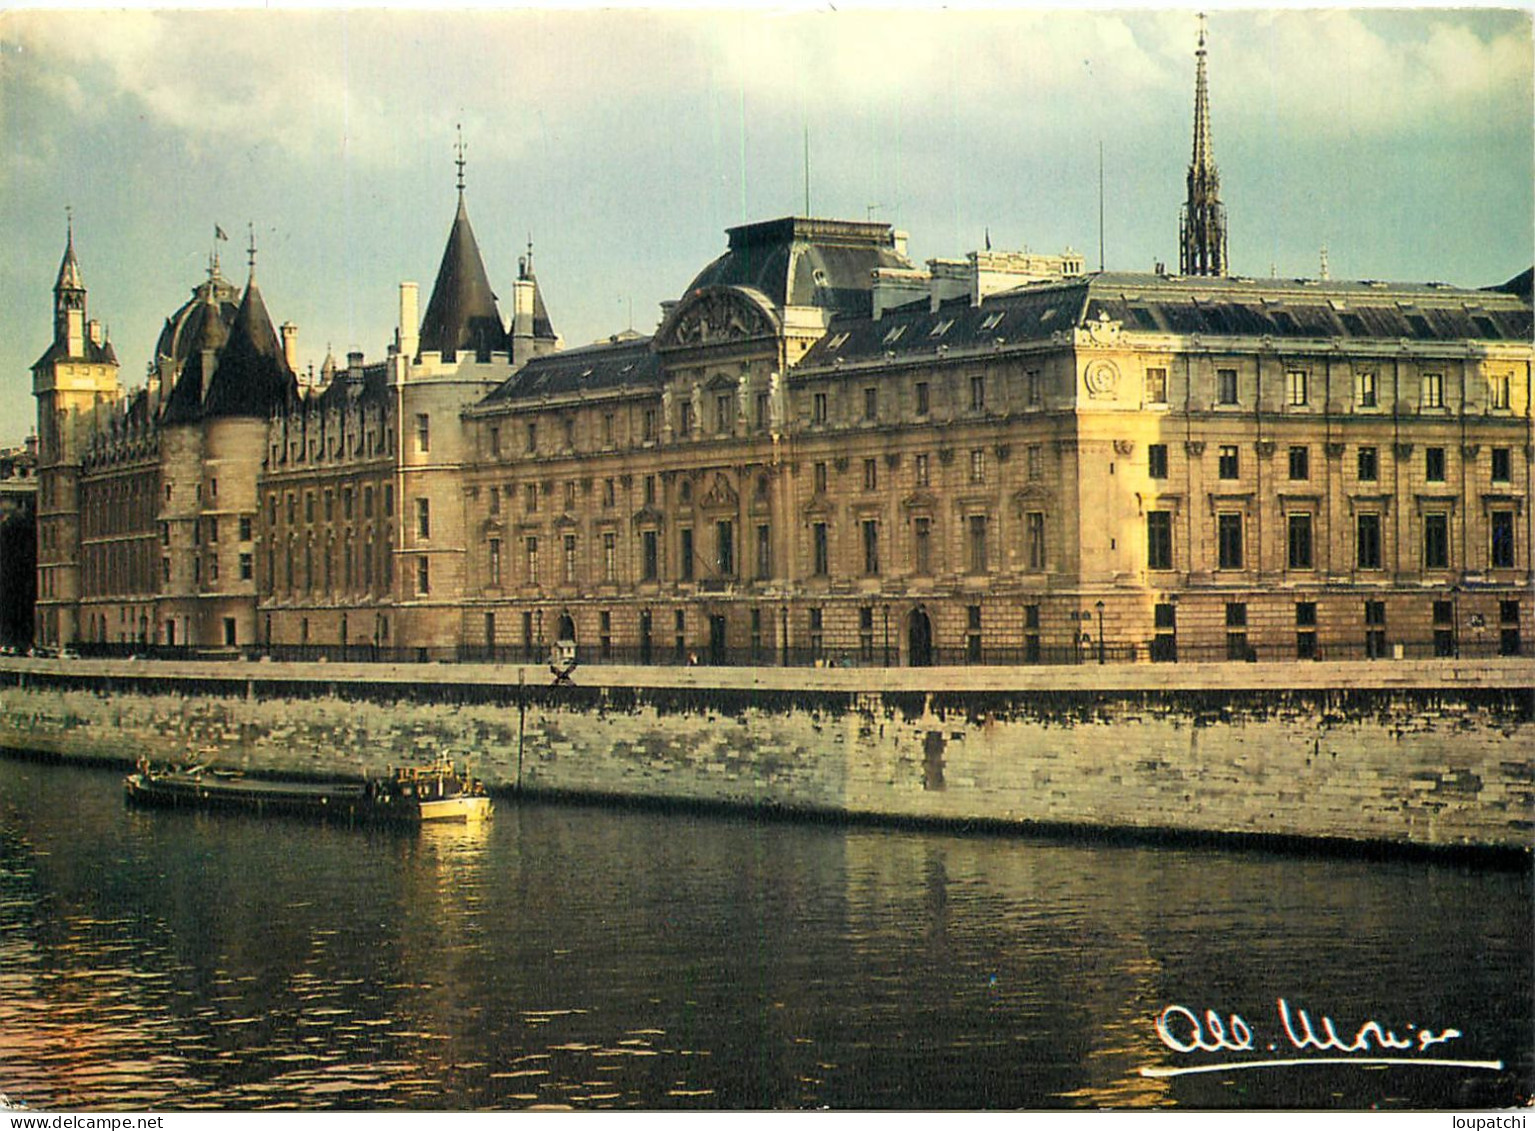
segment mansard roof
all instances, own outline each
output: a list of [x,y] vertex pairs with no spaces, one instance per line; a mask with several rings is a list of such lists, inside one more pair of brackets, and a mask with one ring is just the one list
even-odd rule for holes
[[889,224],[799,217],[788,217],[728,228],[729,250],[702,270],[684,294],[709,286],[745,286],[762,291],[778,306],[814,306],[849,315],[868,314],[871,310],[872,272],[878,268],[912,268],[911,262],[897,250],[894,230]]
[[267,418],[273,410],[284,405],[296,390],[296,381],[286,363],[283,351],[258,287],[253,279],[249,282],[203,401],[203,415],[208,418],[231,417]]
[[486,406],[543,398],[611,391],[634,386],[659,387],[662,372],[659,359],[652,351],[650,337],[637,337],[567,350],[532,359],[481,402]]
[[1055,333],[1109,320],[1128,332],[1216,338],[1225,337],[1440,342],[1464,340],[1528,342],[1533,327],[1531,305],[1514,295],[1431,284],[1165,276],[1149,274],[1099,273],[1068,281],[1032,284],[988,297],[977,307],[962,297],[944,302],[935,312],[925,299],[887,311],[882,318],[837,318],[797,368],[938,354],[942,350],[973,350],[1048,339]]
[[461,193],[457,210],[435,283],[420,330],[419,351],[439,351],[444,360],[452,359],[460,349],[480,355],[507,351],[506,332],[467,213]]

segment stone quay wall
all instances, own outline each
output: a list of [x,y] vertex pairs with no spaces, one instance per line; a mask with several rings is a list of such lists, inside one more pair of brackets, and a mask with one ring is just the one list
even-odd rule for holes
[[1535,662],[1527,660],[870,670],[582,667],[571,685],[553,686],[549,670],[538,666],[135,662],[6,658],[0,665],[0,747],[76,760],[199,762],[261,772],[356,778],[449,752],[497,791],[991,826],[1127,830],[1136,834],[1317,840],[1356,844],[1529,853],[1535,838]]

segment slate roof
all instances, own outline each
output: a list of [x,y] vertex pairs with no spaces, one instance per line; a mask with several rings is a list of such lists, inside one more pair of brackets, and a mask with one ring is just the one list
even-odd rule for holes
[[217,367],[217,352],[226,344],[229,335],[222,318],[213,316],[212,291],[204,291],[203,301],[204,313],[196,319],[197,336],[182,343],[186,356],[167,398],[162,413],[163,422],[169,424],[192,422],[201,419],[205,386],[214,374],[204,372],[205,350],[215,350],[213,364]]
[[282,406],[296,393],[296,380],[286,364],[283,351],[258,287],[252,278],[248,285],[203,402],[204,418],[239,417],[267,418],[273,410]]
[[1227,278],[1189,278],[1121,273],[1100,273],[1065,282],[1032,284],[988,297],[977,307],[962,297],[945,302],[935,313],[925,299],[888,311],[878,322],[869,318],[835,318],[826,334],[806,355],[799,368],[922,354],[1049,339],[1054,332],[1082,326],[1106,316],[1129,332],[1188,335],[1400,341],[1530,341],[1533,315],[1529,304],[1496,292],[1460,289],[1440,285]]
[[644,337],[571,349],[532,359],[485,398],[482,404],[522,401],[541,397],[600,392],[635,386],[658,387],[662,378],[659,358],[651,351],[651,338]]
[[67,343],[55,340],[33,365],[34,369],[48,365],[58,361],[83,361],[95,364],[118,365],[118,360],[110,340],[98,345],[87,336],[84,341],[84,351],[82,356],[71,357],[67,350]]
[[911,262],[896,251],[893,230],[889,224],[788,217],[728,229],[729,251],[705,267],[687,288],[686,294],[711,285],[754,287],[766,294],[776,306],[813,306],[853,315],[871,313],[872,272],[877,268],[912,268]]
[[211,308],[207,301],[210,290],[214,296],[219,318],[226,332],[233,322],[238,311],[240,296],[238,288],[217,274],[216,272],[207,280],[195,287],[189,300],[168,317],[156,344],[154,358],[171,358],[177,365],[184,365],[191,354],[200,347],[203,322]]
[[488,359],[489,353],[507,351],[506,332],[461,195],[437,277],[420,330],[419,351],[439,351],[445,361],[454,359],[460,349]]

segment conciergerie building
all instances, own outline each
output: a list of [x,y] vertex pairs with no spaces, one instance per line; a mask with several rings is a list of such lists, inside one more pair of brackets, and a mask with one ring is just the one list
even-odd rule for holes
[[1243,277],[1231,274],[1200,36],[1193,135],[1177,273],[1085,272],[1080,256],[983,251],[913,264],[902,234],[883,224],[794,216],[739,226],[647,337],[625,332],[598,346],[562,349],[527,256],[501,309],[470,224],[460,159],[457,210],[424,313],[415,283],[400,285],[398,330],[382,361],[355,354],[313,376],[296,374],[294,326],[274,326],[256,281],[254,246],[244,288],[225,280],[217,259],[161,333],[147,386],[124,393],[114,350],[92,318],[71,229],[55,288],[55,337],[33,368],[38,412],[37,643],[103,653],[193,649],[291,656],[542,659],[556,640],[574,640],[583,662],[928,664],[1281,659],[1527,654],[1531,637],[1531,274],[1488,287]]

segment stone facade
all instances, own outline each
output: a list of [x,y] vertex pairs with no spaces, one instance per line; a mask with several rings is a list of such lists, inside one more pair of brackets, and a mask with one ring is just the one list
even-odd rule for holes
[[468,218],[463,189],[424,316],[414,282],[400,286],[398,329],[383,361],[327,362],[317,380],[294,380],[294,327],[273,331],[252,281],[242,298],[216,271],[168,322],[150,387],[125,398],[110,349],[90,327],[71,237],[55,292],[56,343],[34,369],[40,429],[39,640],[118,647],[179,646],[375,658],[543,657],[564,639],[584,662],[910,665],[1526,654],[1532,637],[1532,308],[1529,275],[1486,290],[1373,281],[1259,280],[1229,275],[1201,41],[1182,275],[1084,272],[1081,256],[986,250],[914,265],[903,235],[886,224],[794,216],[742,225],[664,313],[656,332],[562,351],[527,256],[518,266],[510,324],[503,319]]
[[1384,665],[1254,665],[901,672],[588,668],[575,686],[549,686],[546,670],[466,665],[436,670],[427,682],[413,665],[196,664],[13,660],[0,666],[0,747],[125,764],[137,757],[324,777],[374,775],[448,751],[496,790],[978,825],[1106,830],[1479,849],[1528,854],[1535,804],[1529,660]]

